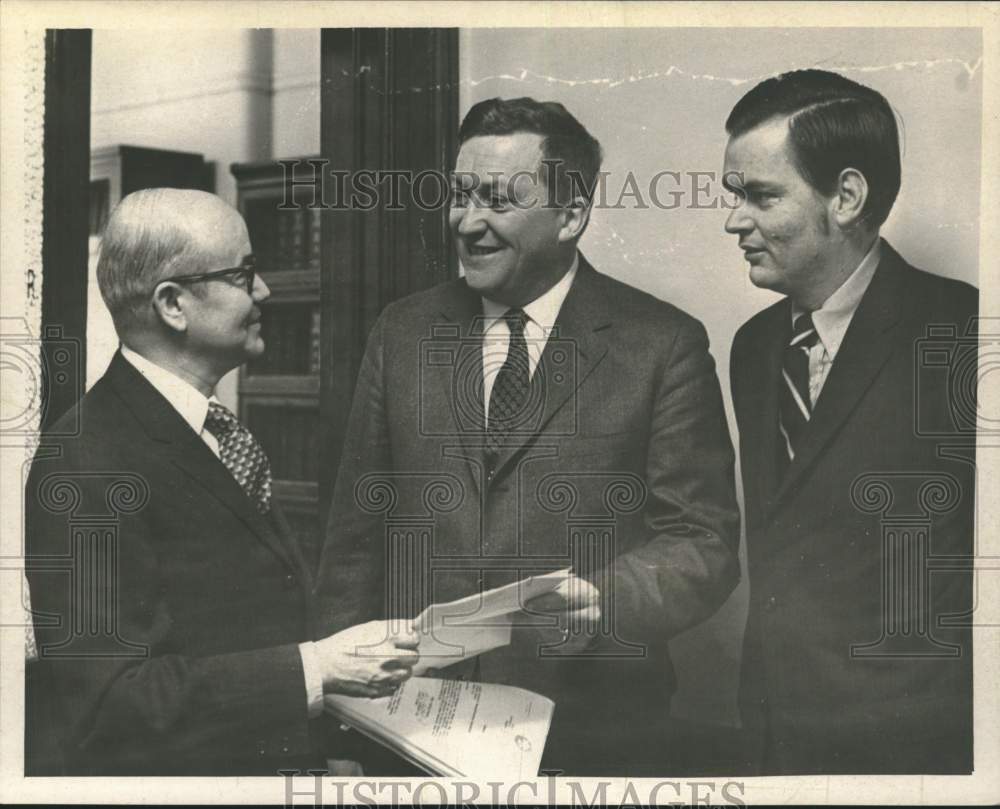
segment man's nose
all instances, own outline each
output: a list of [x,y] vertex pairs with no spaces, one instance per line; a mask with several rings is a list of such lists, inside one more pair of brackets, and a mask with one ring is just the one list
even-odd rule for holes
[[747,233],[753,230],[753,225],[752,221],[745,211],[744,203],[740,201],[728,216],[724,226],[726,231],[731,234],[742,234]]
[[270,290],[266,283],[260,274],[255,274],[251,297],[256,302],[261,302],[267,299],[270,295]]
[[471,199],[462,209],[454,209],[453,215],[454,219],[453,224],[458,234],[462,236],[478,235],[485,230],[485,223],[484,218],[487,210],[475,204]]

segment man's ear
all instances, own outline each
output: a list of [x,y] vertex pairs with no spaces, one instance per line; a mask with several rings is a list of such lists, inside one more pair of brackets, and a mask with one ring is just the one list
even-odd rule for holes
[[562,221],[558,237],[560,242],[574,241],[580,237],[588,224],[590,212],[590,204],[584,197],[578,196],[560,211]]
[[832,213],[835,220],[841,229],[850,229],[861,223],[864,209],[868,196],[869,190],[866,178],[861,172],[853,168],[845,168],[840,173],[835,190]]
[[153,294],[153,307],[160,320],[169,328],[181,333],[188,330],[188,319],[182,303],[182,298],[184,291],[179,284],[171,282],[161,282],[156,288]]

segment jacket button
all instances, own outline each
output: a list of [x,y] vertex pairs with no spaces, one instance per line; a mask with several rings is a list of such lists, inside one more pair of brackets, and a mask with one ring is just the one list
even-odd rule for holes
[[266,744],[264,740],[257,740],[257,752],[259,756],[264,756],[266,753]]
[[286,587],[290,589],[294,587],[296,582],[295,576],[291,574],[285,576],[285,583]]
[[768,597],[764,603],[763,607],[764,611],[771,612],[776,608],[777,602],[776,597],[772,595]]

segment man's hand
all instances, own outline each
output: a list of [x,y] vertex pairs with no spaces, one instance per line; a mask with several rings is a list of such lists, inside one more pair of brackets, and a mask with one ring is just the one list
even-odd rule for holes
[[[374,621],[352,627],[314,643],[323,676],[324,692],[375,698],[389,695],[411,676],[413,667],[419,659],[418,646],[420,637],[406,622],[392,621]],[[402,624],[402,629],[394,632]]]
[[593,639],[601,618],[600,599],[600,590],[590,582],[571,574],[553,591],[528,601],[524,607],[532,612],[548,612],[557,614],[559,626],[556,630],[544,629],[538,631],[547,644],[557,644],[565,652],[579,651],[587,647]]

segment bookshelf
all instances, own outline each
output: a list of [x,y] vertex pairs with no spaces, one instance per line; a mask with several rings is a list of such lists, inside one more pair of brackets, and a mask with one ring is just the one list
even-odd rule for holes
[[265,354],[241,368],[238,385],[240,418],[261,443],[269,457],[274,478],[273,492],[308,558],[315,559],[320,551],[317,546],[320,412],[320,277],[321,211],[304,207],[311,199],[310,189],[288,189],[288,198],[303,206],[293,210],[281,209],[286,196],[283,166],[275,161],[235,164],[230,167],[238,187],[238,208],[246,220],[258,271],[272,293],[262,307],[262,333],[267,346]]

